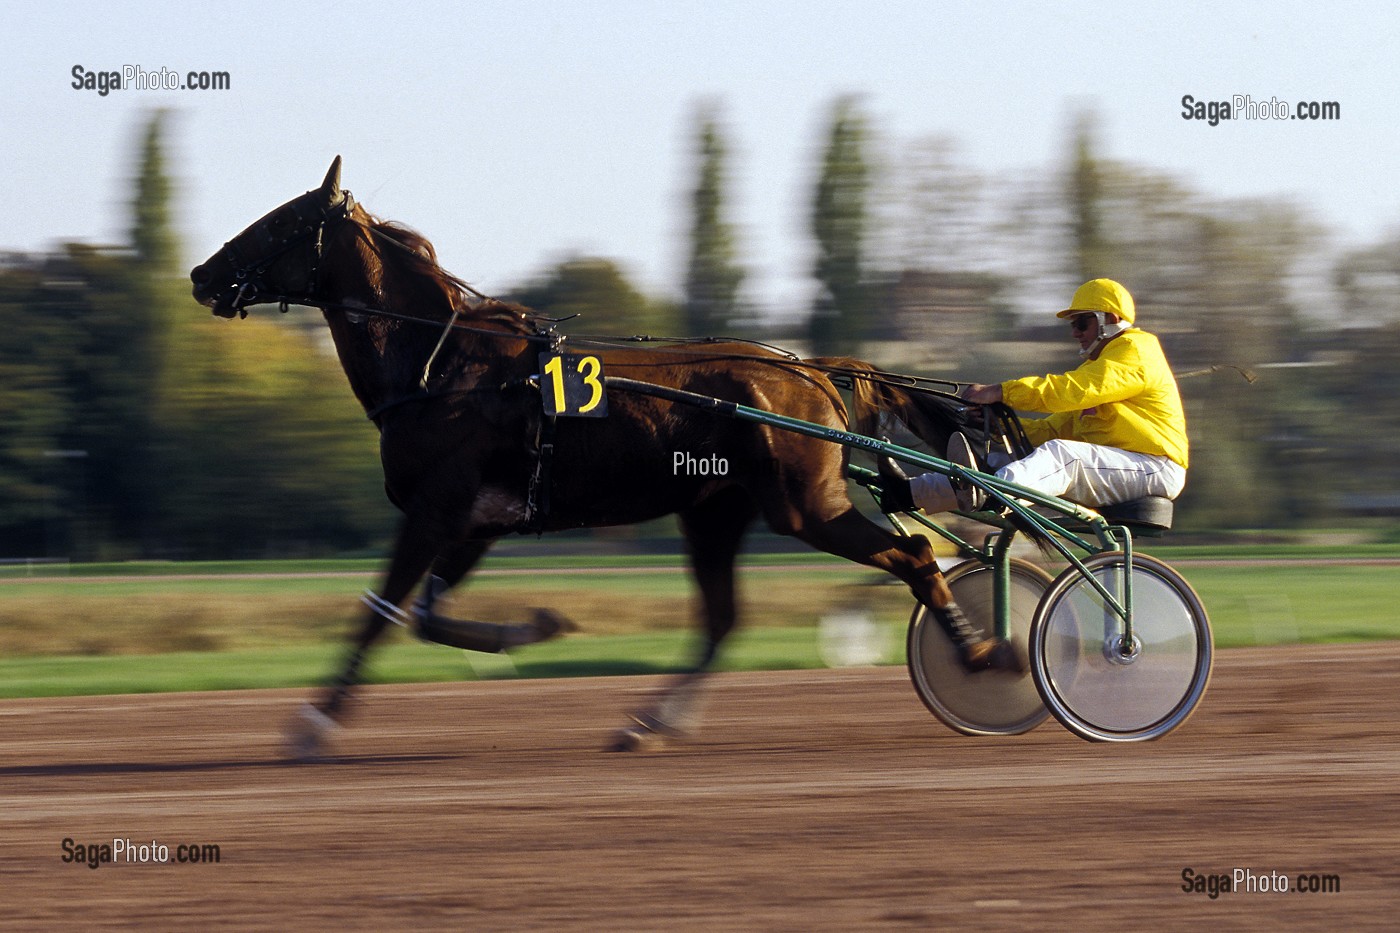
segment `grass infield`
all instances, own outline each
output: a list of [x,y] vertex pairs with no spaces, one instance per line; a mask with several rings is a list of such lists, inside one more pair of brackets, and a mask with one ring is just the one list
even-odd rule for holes
[[[8,568],[0,578],[0,698],[302,686],[322,683],[335,669],[362,590],[372,579],[379,562],[359,561],[169,565]],[[497,560],[446,608],[454,614],[495,621],[523,618],[526,606],[551,606],[578,621],[582,632],[559,641],[527,648],[507,657],[476,655],[418,642],[396,631],[375,656],[369,674],[377,683],[653,673],[679,669],[691,652],[692,586],[672,556],[641,560],[562,559],[544,567],[524,559]],[[1319,556],[1393,559],[1400,548],[1377,548],[1374,553],[1288,548],[1151,549],[1178,567],[1198,592],[1210,615],[1218,647],[1400,638],[1400,618],[1392,609],[1395,566],[1318,564]],[[878,585],[881,575],[848,563],[799,555],[753,558],[740,578],[747,623],[722,658],[726,669],[787,669],[823,667],[821,619],[839,609],[868,611],[876,623],[874,646],[881,663],[903,663],[903,631],[913,600],[900,584]],[[1268,564],[1198,563],[1265,558],[1280,558]]]

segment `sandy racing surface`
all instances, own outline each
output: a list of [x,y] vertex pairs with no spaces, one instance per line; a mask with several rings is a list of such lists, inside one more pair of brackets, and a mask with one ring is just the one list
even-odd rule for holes
[[[900,668],[716,675],[705,727],[695,742],[654,755],[603,754],[600,747],[653,679],[623,678],[370,688],[330,760],[310,766],[282,763],[277,735],[301,690],[0,702],[0,928],[301,928],[614,929],[1145,928],[1149,919],[1240,929],[1393,927],[1400,882],[1400,644],[1223,651],[1202,708],[1182,730],[1158,743],[1128,746],[1089,745],[1049,720],[1029,736],[973,740],[950,732],[923,710]],[[1181,872],[1331,875],[1340,879],[1341,893],[1186,893]],[[123,841],[168,847],[170,861],[87,865],[63,861],[65,837],[83,845]],[[217,864],[177,864],[180,843],[219,846]]]

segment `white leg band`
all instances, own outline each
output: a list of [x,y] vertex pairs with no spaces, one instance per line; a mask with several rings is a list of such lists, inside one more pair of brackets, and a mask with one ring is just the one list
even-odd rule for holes
[[310,703],[303,703],[297,712],[297,716],[315,730],[319,734],[323,734],[338,731],[341,727],[335,720]]
[[402,609],[390,603],[371,591],[367,589],[360,600],[373,612],[389,621],[402,626],[408,626],[407,615]]

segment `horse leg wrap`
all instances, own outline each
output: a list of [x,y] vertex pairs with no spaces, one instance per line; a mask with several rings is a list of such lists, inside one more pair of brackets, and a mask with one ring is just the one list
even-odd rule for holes
[[308,728],[320,734],[335,732],[341,728],[336,720],[310,703],[303,703],[296,713],[296,717]]
[[653,718],[660,731],[675,736],[695,731],[703,712],[705,693],[703,688],[706,677],[705,673],[695,673],[686,676],[663,692],[653,708]]
[[968,619],[956,602],[950,600],[944,608],[934,610],[934,616],[956,645],[965,650],[972,645],[982,642],[989,637],[985,631]]
[[339,725],[331,716],[309,704],[303,704],[284,729],[284,748],[287,756],[297,761],[311,761],[319,758],[328,737],[339,730]]

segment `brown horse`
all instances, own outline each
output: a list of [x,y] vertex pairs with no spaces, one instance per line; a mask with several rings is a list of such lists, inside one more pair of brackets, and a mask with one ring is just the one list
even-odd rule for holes
[[[387,495],[404,516],[389,568],[377,592],[366,594],[367,614],[343,672],[315,707],[305,708],[293,740],[298,755],[314,754],[324,729],[340,719],[366,653],[391,620],[411,625],[425,638],[476,650],[497,651],[557,635],[562,621],[547,612],[516,626],[453,621],[433,611],[439,595],[462,580],[500,536],[640,522],[677,512],[703,603],[705,641],[692,671],[678,679],[616,737],[614,748],[630,749],[649,737],[679,731],[693,691],[736,622],[734,562],[746,529],[760,514],[774,530],[850,560],[887,571],[905,582],[963,647],[968,668],[1007,666],[1005,646],[968,625],[943,582],[926,539],[896,536],[861,516],[847,496],[844,447],[778,429],[732,420],[660,398],[609,390],[605,418],[548,418],[542,410],[539,355],[560,341],[543,319],[520,307],[484,298],[441,268],[428,241],[406,228],[374,219],[341,189],[338,156],[321,186],[268,213],[191,272],[194,297],[217,315],[230,318],[261,302],[321,307],[350,386],[379,430]],[[754,345],[740,342],[599,350],[604,371],[659,385],[679,388],[837,428],[847,426],[846,408],[829,378],[794,359]],[[887,387],[856,387],[867,408],[900,406]],[[677,455],[729,466],[724,476],[677,469]],[[407,612],[404,605],[427,576],[421,596]]]

